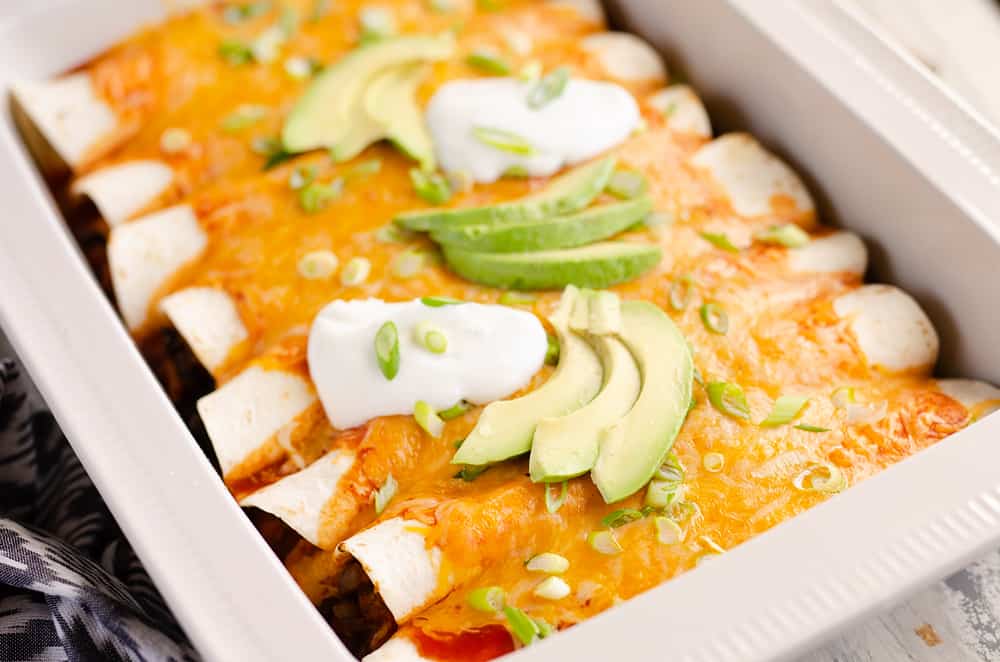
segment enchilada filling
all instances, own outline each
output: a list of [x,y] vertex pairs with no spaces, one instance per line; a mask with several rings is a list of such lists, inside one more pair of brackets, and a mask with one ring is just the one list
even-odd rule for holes
[[372,660],[487,660],[546,638],[697,566],[993,412],[1000,392],[981,381],[933,379],[939,338],[917,302],[897,287],[863,283],[868,251],[859,236],[821,225],[809,192],[794,170],[746,133],[717,136],[694,89],[671,83],[657,52],[634,36],[605,30],[597,3],[534,0],[289,2],[215,3],[153,26],[58,81],[25,83],[15,90],[20,127],[48,174],[86,254],[166,390],[216,461],[222,478],[307,595],[354,653]]

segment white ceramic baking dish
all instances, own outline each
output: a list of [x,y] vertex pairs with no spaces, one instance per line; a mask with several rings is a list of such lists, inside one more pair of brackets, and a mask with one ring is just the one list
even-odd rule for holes
[[[865,236],[874,255],[873,277],[905,286],[930,313],[942,338],[942,372],[1000,382],[1000,353],[994,347],[1000,277],[1000,140],[833,0],[700,0],[619,0],[613,9],[619,20],[654,42],[693,80],[720,128],[746,127],[796,165],[809,181],[825,216]],[[82,260],[6,111],[0,129],[0,318],[81,459],[187,632],[207,660],[350,660],[349,655],[236,506],[154,379]],[[524,660],[658,659],[747,662],[791,656],[852,621],[957,568],[1000,540],[1000,416],[993,416],[697,569],[578,627],[515,655]],[[44,78],[71,67],[164,11],[157,0],[58,0],[35,3],[0,23],[0,86],[23,78]]]

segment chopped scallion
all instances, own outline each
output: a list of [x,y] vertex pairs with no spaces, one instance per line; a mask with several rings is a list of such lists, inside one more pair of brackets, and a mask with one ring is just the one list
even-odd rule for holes
[[716,554],[721,554],[727,551],[707,535],[704,535],[699,538],[699,540],[702,544],[711,550]]
[[630,170],[616,170],[609,179],[605,189],[609,193],[621,199],[632,199],[637,197],[643,193],[648,186],[645,176],[638,172]]
[[256,123],[265,117],[269,109],[265,106],[249,104],[245,104],[236,108],[236,110],[221,121],[221,128],[228,132],[236,132],[249,127]]
[[848,386],[842,386],[835,389],[831,394],[831,400],[836,407],[844,410],[848,405],[856,402],[856,393],[854,387]]
[[441,329],[432,323],[427,321],[423,321],[414,326],[414,338],[417,343],[429,351],[436,354],[443,354],[447,349],[448,342],[447,337]]
[[798,424],[794,426],[797,429],[808,432],[816,433],[829,432],[830,428],[821,427],[808,424]]
[[227,4],[223,10],[222,15],[225,22],[232,24],[238,24],[261,15],[270,10],[271,3],[266,0],[256,2]]
[[620,509],[609,514],[601,520],[601,524],[606,527],[613,528],[617,528],[625,525],[642,518],[642,512],[632,509]]
[[534,110],[538,110],[560,97],[564,92],[570,80],[570,70],[566,67],[559,67],[537,81],[531,88],[527,96],[527,105]]
[[764,243],[781,245],[790,248],[797,248],[806,245],[810,240],[809,235],[797,225],[793,224],[786,224],[782,225],[775,225],[754,235],[754,239],[759,242]]
[[380,172],[382,167],[382,160],[377,158],[373,158],[358,163],[351,167],[348,173],[348,177],[352,178],[356,178],[368,176],[376,174]]
[[787,424],[793,421],[802,411],[808,403],[809,398],[802,396],[797,396],[783,395],[776,400],[773,409],[766,419],[760,422],[760,427],[775,427]]
[[331,4],[332,4],[331,0],[314,0],[309,16],[309,20],[312,22],[317,22],[321,20],[330,12]]
[[743,390],[738,384],[726,382],[709,382],[705,387],[710,402],[717,410],[733,418],[749,420],[750,416],[750,410]]
[[427,260],[427,256],[424,251],[412,250],[408,250],[397,255],[392,264],[391,269],[394,276],[401,278],[410,278],[414,276],[422,270],[426,264]]
[[427,296],[421,298],[421,303],[426,306],[436,308],[451,305],[456,305],[465,303],[465,301],[445,296]]
[[[566,500],[568,493],[568,482],[564,481],[560,483],[547,483],[545,486],[545,500],[547,511],[553,514],[559,510]],[[557,489],[560,490],[558,495],[555,493]]]
[[466,482],[471,482],[477,478],[489,468],[489,465],[473,466],[475,465],[467,465],[455,474],[454,478],[459,478]]
[[545,358],[544,360],[547,365],[557,365],[559,360],[560,352],[560,348],[558,338],[550,333],[547,337],[547,348]]
[[663,544],[676,544],[682,541],[684,537],[684,530],[672,519],[662,516],[656,516],[654,520],[658,541]]
[[706,302],[700,307],[699,312],[700,316],[705,327],[712,333],[719,335],[723,335],[728,332],[729,324],[728,314],[718,303],[712,302]]
[[526,562],[525,566],[528,571],[549,574],[562,574],[568,570],[570,563],[568,559],[558,554],[550,552],[544,552],[533,557]]
[[807,492],[838,493],[847,487],[847,480],[840,468],[830,463],[818,463],[812,465],[802,472],[794,479],[793,484],[796,489]]
[[684,480],[685,474],[684,468],[680,461],[673,452],[669,452],[663,463],[657,470],[655,475],[658,479],[669,482],[680,483]]
[[388,475],[385,482],[376,492],[374,498],[374,503],[376,515],[381,515],[385,508],[395,495],[398,489],[398,484],[390,472]]
[[378,229],[375,233],[375,239],[381,243],[406,243],[414,238],[416,234],[391,223]]
[[441,205],[446,203],[452,198],[452,190],[447,178],[437,172],[428,172],[418,168],[412,168],[409,174],[414,190],[420,198],[434,205]]
[[677,311],[683,311],[689,304],[692,297],[694,285],[694,278],[689,274],[685,274],[676,278],[672,281],[669,293],[669,302],[672,308]]
[[221,42],[218,49],[219,56],[226,62],[233,66],[238,66],[248,64],[254,60],[254,53],[249,44],[239,40],[233,39],[226,39]]
[[160,148],[164,153],[173,155],[186,151],[191,145],[193,141],[190,132],[182,128],[168,128],[161,134],[160,143]]
[[416,403],[414,409],[414,417],[419,426],[431,436],[435,438],[439,438],[443,432],[444,426],[444,422],[429,403],[421,400]]
[[304,166],[294,169],[289,178],[289,187],[293,190],[300,190],[314,181],[318,172],[314,166]]
[[701,232],[700,236],[711,244],[720,249],[730,252],[736,253],[740,252],[740,248],[733,244],[727,235],[723,233]]
[[703,455],[702,464],[706,471],[712,473],[716,473],[722,470],[725,464],[725,456],[717,452],[710,452]]
[[611,529],[604,529],[606,530],[592,531],[588,536],[587,541],[591,548],[600,553],[607,555],[615,555],[620,553],[624,550]]
[[534,60],[525,65],[518,73],[518,78],[523,81],[530,82],[538,80],[541,77],[543,70],[541,62]]
[[521,645],[527,646],[531,644],[536,640],[540,633],[537,623],[521,610],[515,607],[507,605],[502,609],[507,620],[508,626],[512,634]]
[[336,270],[339,262],[337,256],[329,250],[318,250],[305,254],[299,261],[297,266],[299,274],[304,278],[313,280],[329,278]]
[[478,611],[489,613],[496,613],[504,609],[505,593],[502,588],[495,586],[476,588],[468,594],[467,599],[469,606]]
[[539,618],[535,618],[534,620],[539,629],[539,638],[543,639],[551,635],[556,631],[553,626],[543,619]]
[[371,270],[371,264],[370,260],[364,257],[352,257],[344,266],[341,272],[341,283],[345,286],[356,286],[361,284],[367,280]]
[[532,305],[537,299],[536,295],[514,291],[504,291],[499,298],[499,303],[503,305]]
[[505,76],[511,73],[510,65],[497,53],[490,49],[481,48],[473,51],[466,57],[466,63],[471,66],[485,72],[500,76]]
[[551,576],[545,579],[537,585],[533,592],[534,595],[541,598],[551,600],[559,600],[564,598],[570,594],[572,589],[566,581],[559,577]]
[[387,8],[379,6],[370,6],[362,9],[359,14],[359,20],[361,28],[361,43],[366,44],[381,40],[394,35],[396,31],[396,24],[395,17]]
[[341,195],[343,190],[343,180],[339,178],[328,184],[313,181],[299,190],[299,202],[301,207],[305,212],[310,214],[317,213],[323,209],[331,200],[335,199]]
[[396,325],[391,321],[387,321],[381,326],[374,339],[374,349],[380,370],[387,380],[393,380],[398,373],[400,362],[400,354],[398,333]]
[[531,143],[524,138],[514,133],[505,130],[489,127],[477,126],[472,129],[473,136],[482,143],[499,150],[515,154],[528,156],[534,154],[535,150]]
[[465,414],[471,408],[470,404],[462,400],[447,409],[438,412],[439,417],[443,420],[446,421],[452,420]]

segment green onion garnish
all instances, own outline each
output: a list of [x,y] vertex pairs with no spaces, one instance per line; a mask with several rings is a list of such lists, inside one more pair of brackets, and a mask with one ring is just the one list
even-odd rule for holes
[[797,429],[808,432],[816,433],[829,432],[830,428],[821,427],[808,424],[798,424],[794,426]]
[[549,576],[541,582],[536,587],[533,592],[534,595],[541,598],[551,600],[559,600],[566,597],[571,593],[572,589],[562,578],[554,576]]
[[733,244],[726,234],[722,233],[700,232],[701,237],[718,248],[729,252],[738,253],[740,252],[740,248]]
[[570,80],[570,70],[566,67],[558,67],[535,83],[527,95],[527,105],[534,110],[538,110],[559,97],[563,94]]
[[723,335],[728,332],[729,324],[728,314],[720,305],[714,302],[706,302],[699,309],[700,316],[705,327],[714,334]]
[[293,190],[300,190],[314,181],[318,172],[314,166],[296,168],[289,177],[289,187]]
[[324,18],[330,11],[331,5],[331,0],[314,0],[309,16],[309,20],[312,22],[317,22]]
[[558,364],[560,353],[560,348],[558,338],[550,333],[547,337],[547,348],[545,358],[545,363],[548,365],[554,365]]
[[850,404],[856,403],[856,395],[855,388],[850,386],[842,386],[835,389],[831,394],[831,401],[837,408],[844,409]]
[[331,200],[335,199],[341,195],[343,190],[343,180],[339,178],[328,184],[324,184],[319,182],[311,182],[299,190],[299,202],[301,207],[305,212],[310,214],[317,213],[323,209]]
[[436,354],[443,354],[447,349],[448,342],[447,337],[441,329],[432,323],[427,321],[423,321],[414,326],[414,337],[417,343],[429,351]]
[[642,222],[642,226],[651,230],[655,230],[667,227],[673,224],[675,220],[673,216],[666,212],[660,212],[654,211],[647,215]]
[[256,2],[228,4],[223,10],[222,16],[226,23],[237,24],[256,17],[265,13],[270,10],[271,3],[266,0]]
[[683,481],[685,476],[685,472],[683,466],[680,461],[673,452],[669,452],[663,463],[657,470],[655,475],[660,480],[679,483]]
[[387,321],[381,327],[376,334],[374,341],[374,348],[379,367],[386,379],[391,381],[398,373],[400,362],[400,354],[398,333],[396,325],[391,321]]
[[302,80],[308,78],[319,71],[323,67],[318,61],[311,58],[303,57],[290,57],[284,60],[283,66],[286,73],[294,79]]
[[551,635],[556,631],[553,626],[543,619],[539,618],[535,618],[534,620],[539,629],[539,638],[543,639]]
[[451,305],[455,305],[465,303],[465,301],[445,296],[427,296],[420,299],[422,304],[429,307],[436,308]]
[[533,557],[526,562],[525,566],[528,571],[549,574],[561,574],[568,570],[570,564],[569,560],[562,556],[551,552],[544,552]]
[[352,257],[344,266],[341,272],[341,284],[345,286],[356,286],[361,284],[367,280],[371,270],[371,261],[364,257]]
[[398,484],[390,472],[388,475],[385,482],[376,492],[374,498],[374,503],[376,515],[381,515],[388,504],[395,495],[398,489]]
[[717,410],[731,417],[746,420],[750,419],[750,410],[743,390],[738,384],[726,382],[709,382],[705,387],[710,402]]
[[382,160],[377,158],[373,158],[358,163],[351,167],[348,173],[348,177],[354,178],[367,176],[376,174],[380,172],[382,167]]
[[234,39],[226,39],[220,43],[218,50],[220,57],[232,66],[238,66],[247,64],[253,61],[254,55],[252,48],[246,43],[242,41]]
[[537,297],[534,295],[522,292],[512,291],[506,291],[499,297],[499,303],[503,305],[531,305],[537,301]]
[[642,512],[632,509],[621,509],[613,512],[604,517],[601,521],[602,525],[609,528],[617,528],[625,525],[642,518]]
[[653,480],[648,484],[645,499],[645,506],[658,510],[666,509],[676,498],[678,493],[678,485],[667,481]]
[[717,554],[723,554],[726,550],[713,540],[713,539],[706,535],[702,535],[699,539],[701,543]]
[[662,516],[658,516],[653,519],[657,533],[657,538],[660,543],[665,544],[676,544],[682,541],[684,537],[684,531],[675,521],[667,517]]
[[842,471],[834,465],[829,463],[817,463],[809,467],[798,475],[793,482],[794,487],[800,491],[809,492],[835,493],[843,490],[847,485],[847,481]]
[[702,463],[705,470],[711,473],[716,473],[722,470],[725,464],[725,456],[717,452],[708,452],[703,457]]
[[236,108],[236,110],[221,121],[221,128],[228,132],[237,132],[255,124],[268,114],[268,108],[265,106],[249,104],[245,104]]
[[408,250],[397,255],[392,264],[391,269],[394,276],[401,278],[409,278],[414,276],[424,268],[427,260],[427,255],[425,251],[412,250]]
[[685,274],[676,278],[672,281],[669,293],[669,302],[672,308],[677,311],[683,311],[687,306],[692,298],[694,283],[693,277],[689,274]]
[[396,25],[395,18],[389,10],[383,7],[365,7],[360,11],[359,18],[361,30],[361,43],[366,44],[381,40],[396,33]]
[[801,412],[808,403],[809,398],[801,396],[780,396],[775,402],[773,409],[766,419],[760,422],[760,427],[775,427],[787,424],[793,421]]
[[693,375],[694,381],[703,387],[705,382],[700,370],[697,366],[694,366]]
[[470,592],[467,597],[467,601],[470,607],[478,611],[489,613],[496,613],[503,609],[505,598],[505,592],[499,586],[490,586],[476,589]]
[[782,225],[774,225],[763,231],[759,232],[754,235],[754,239],[759,242],[764,243],[781,245],[790,248],[797,248],[809,243],[810,239],[809,235],[797,225],[791,224],[786,224]]
[[[553,514],[559,510],[566,500],[568,492],[568,481],[564,481],[560,483],[547,483],[545,486],[545,500],[547,511]],[[558,495],[554,494],[556,489],[561,490]]]
[[472,129],[473,136],[482,143],[499,150],[520,155],[531,155],[535,153],[534,147],[524,138],[514,133],[500,129],[478,126]]
[[378,229],[375,233],[375,239],[381,243],[406,243],[414,238],[414,233],[404,229],[392,223]]
[[466,58],[466,63],[471,66],[485,72],[500,76],[505,76],[511,73],[510,65],[495,52],[488,49],[478,49],[471,52]]
[[312,280],[323,279],[330,277],[336,270],[339,262],[337,256],[329,250],[318,250],[305,254],[298,262],[297,267],[299,274],[304,278]]
[[462,400],[449,408],[438,412],[438,416],[445,421],[449,421],[464,415],[471,408],[470,404]]
[[427,172],[418,168],[413,168],[408,172],[414,189],[418,196],[431,204],[440,205],[447,203],[452,198],[452,190],[447,178],[436,172]]
[[590,532],[588,536],[587,541],[591,548],[600,553],[607,555],[615,555],[620,553],[624,550],[611,529]]
[[507,620],[508,626],[511,632],[518,642],[525,646],[532,644],[540,634],[539,626],[523,611],[515,607],[507,605],[502,609]]
[[534,60],[525,65],[518,73],[518,78],[523,81],[530,82],[538,80],[541,77],[543,70],[541,62]]
[[452,0],[428,0],[428,3],[431,9],[438,13],[446,13],[452,11],[454,8]]
[[630,170],[616,170],[609,179],[605,189],[609,193],[621,199],[632,199],[642,194],[647,188],[648,184],[644,175],[638,172]]
[[421,400],[416,403],[414,409],[414,417],[419,426],[432,437],[439,438],[443,432],[444,426],[444,422],[429,403]]
[[183,128],[172,127],[163,131],[160,138],[160,147],[163,152],[167,154],[178,154],[185,151],[191,146],[193,139],[190,132]]
[[489,465],[473,466],[475,465],[466,465],[454,475],[454,478],[459,478],[466,482],[471,482],[477,478],[489,468]]

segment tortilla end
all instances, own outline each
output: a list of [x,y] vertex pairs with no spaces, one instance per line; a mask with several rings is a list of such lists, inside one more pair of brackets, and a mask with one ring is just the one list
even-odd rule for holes
[[430,660],[422,656],[413,641],[405,637],[397,635],[393,637],[379,648],[363,658],[361,662],[430,662]]
[[161,309],[201,363],[211,372],[224,363],[234,347],[248,338],[248,331],[244,325],[234,300],[224,290],[208,287],[194,287],[178,291],[164,298],[160,304]]
[[585,37],[581,42],[583,48],[597,57],[606,72],[614,78],[630,83],[666,82],[668,75],[666,65],[657,51],[645,41],[633,34],[621,32],[602,32]]
[[661,89],[647,98],[648,104],[666,117],[667,126],[674,131],[691,134],[706,138],[712,138],[711,123],[707,112],[701,100],[690,86],[678,84]]
[[860,277],[866,272],[868,261],[868,253],[866,245],[859,236],[850,232],[843,231],[814,239],[802,247],[793,249],[788,252],[788,265],[793,271],[803,273],[831,273],[846,272]]
[[165,192],[174,179],[173,170],[164,162],[153,160],[138,160],[119,164],[98,170],[81,178],[74,183],[72,190],[74,194],[87,197],[92,201],[107,224],[113,227],[119,225],[147,207]]

